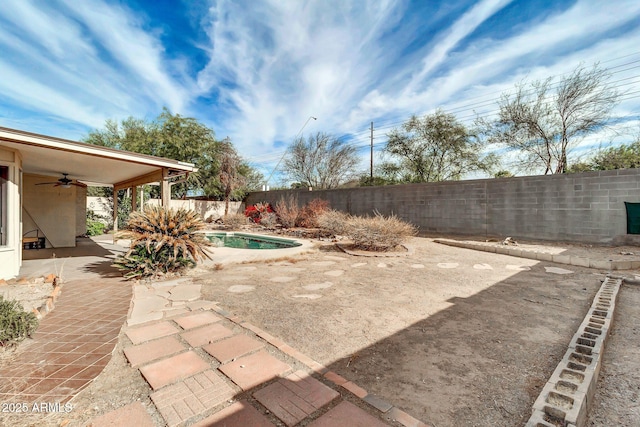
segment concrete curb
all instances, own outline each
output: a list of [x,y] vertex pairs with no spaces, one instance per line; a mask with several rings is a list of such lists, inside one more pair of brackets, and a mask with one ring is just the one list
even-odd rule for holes
[[466,242],[449,239],[434,239],[434,242],[450,246],[501,254],[530,259],[542,261],[554,262],[554,263],[605,270],[627,270],[640,268],[640,261],[621,261],[599,260],[582,257],[557,254],[544,253],[518,247],[487,245],[480,243]]
[[612,325],[615,306],[619,290],[622,284],[622,279],[607,276],[604,281],[583,321],[571,340],[567,351],[543,389],[533,406],[532,415],[525,427],[554,427],[560,425],[567,426],[582,427],[586,425],[588,409],[593,400],[601,365],[605,342]]

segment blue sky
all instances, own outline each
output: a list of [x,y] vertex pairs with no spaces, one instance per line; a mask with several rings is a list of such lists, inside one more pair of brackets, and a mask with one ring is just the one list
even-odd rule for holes
[[623,96],[614,113],[619,122],[606,132],[584,140],[583,147],[596,145],[640,130],[640,4],[637,0],[519,1],[497,0],[474,1],[296,0],[195,1],[163,0],[113,1],[109,0],[3,0],[0,10],[0,125],[77,140],[106,121],[131,116],[153,120],[165,105],[174,113],[197,118],[222,138],[229,136],[244,157],[268,176],[288,145],[311,115],[319,119],[309,121],[303,133],[322,131],[339,136],[368,152],[370,122],[374,121],[376,149],[383,147],[386,133],[413,114],[422,115],[440,108],[453,113],[469,124],[476,115],[487,116],[495,113],[500,93],[512,89],[517,82],[567,74],[581,63],[590,66],[597,61],[612,73],[611,80]]

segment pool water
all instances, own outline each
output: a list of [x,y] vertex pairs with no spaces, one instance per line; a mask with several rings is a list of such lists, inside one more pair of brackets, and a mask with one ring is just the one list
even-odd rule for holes
[[302,245],[296,241],[272,237],[259,236],[240,233],[208,233],[207,237],[215,246],[242,249],[279,249],[296,247]]

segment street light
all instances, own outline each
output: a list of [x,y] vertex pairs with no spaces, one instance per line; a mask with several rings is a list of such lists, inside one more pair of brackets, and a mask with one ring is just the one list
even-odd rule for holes
[[[263,191],[268,191],[268,183],[287,153],[287,151],[285,151],[285,152],[278,162],[265,182],[263,186]],[[316,120],[318,119],[314,116],[310,116],[298,132],[294,138],[294,142],[298,138],[308,123],[311,119]]]

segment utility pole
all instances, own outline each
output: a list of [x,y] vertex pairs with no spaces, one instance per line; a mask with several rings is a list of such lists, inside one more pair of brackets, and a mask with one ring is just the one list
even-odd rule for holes
[[370,176],[372,183],[373,181],[373,139],[374,141],[373,132],[373,120],[371,123],[370,133],[370,139],[371,143],[370,148]]

